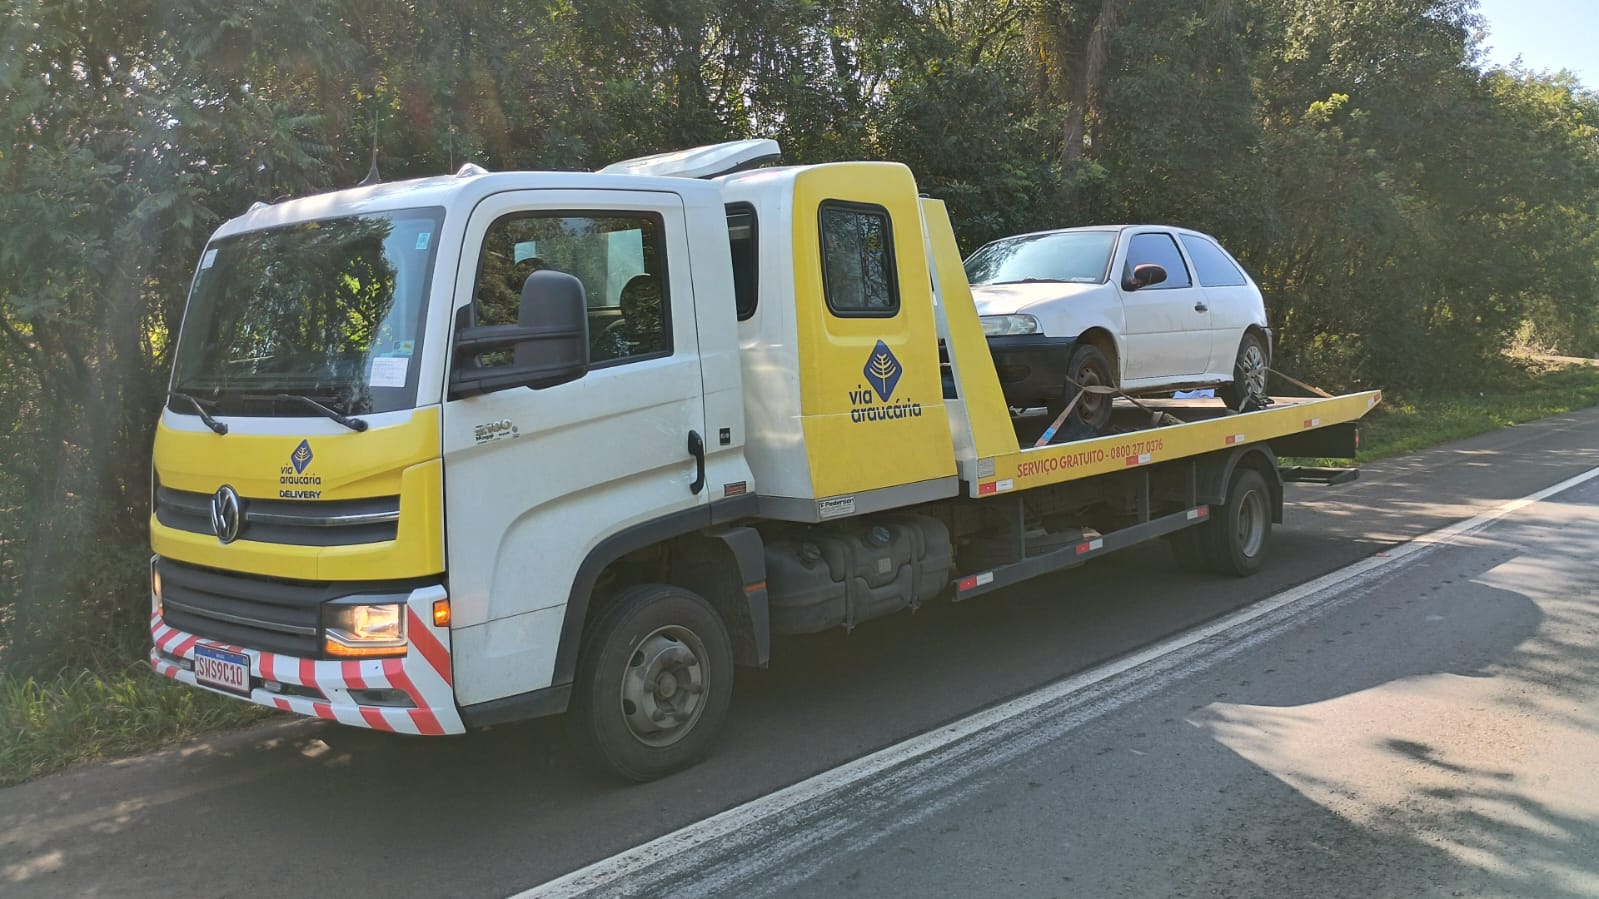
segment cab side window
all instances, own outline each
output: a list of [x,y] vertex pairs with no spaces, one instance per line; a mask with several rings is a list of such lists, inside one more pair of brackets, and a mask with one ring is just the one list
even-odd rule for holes
[[834,314],[846,317],[891,317],[899,311],[899,301],[890,218],[886,209],[878,205],[826,201],[820,206],[819,223],[825,300]]
[[758,236],[756,211],[751,204],[742,202],[726,205],[726,216],[733,269],[733,277],[737,319],[744,322],[754,315],[758,301]]
[[1131,239],[1123,274],[1124,281],[1130,278],[1135,267],[1142,264],[1153,263],[1165,269],[1167,278],[1164,282],[1144,289],[1171,289],[1192,287],[1192,282],[1185,264],[1176,244],[1170,235],[1163,233],[1145,233],[1135,235]]
[[[591,368],[669,355],[672,348],[662,220],[658,215],[628,212],[542,212],[510,214],[496,221],[486,234],[474,297],[473,317],[476,325],[517,324],[523,285],[532,271],[551,269],[576,276],[583,284],[589,313]],[[485,357],[483,365],[502,361]]]

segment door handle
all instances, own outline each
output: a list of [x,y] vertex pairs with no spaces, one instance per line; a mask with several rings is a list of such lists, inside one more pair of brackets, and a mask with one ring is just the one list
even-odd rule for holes
[[1202,301],[1200,301],[1195,304],[1194,308],[1196,312],[1204,312],[1208,311],[1208,306]]
[[690,486],[691,494],[698,495],[703,491],[706,481],[705,450],[702,436],[696,431],[691,430],[688,435],[688,452],[695,458],[697,475],[695,479]]

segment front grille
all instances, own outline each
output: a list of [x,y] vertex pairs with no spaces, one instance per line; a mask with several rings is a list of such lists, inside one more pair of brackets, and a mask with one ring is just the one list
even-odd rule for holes
[[[347,500],[305,501],[258,499],[241,499],[242,519],[238,539],[277,544],[316,546],[337,546],[376,543],[398,539],[399,496]],[[156,519],[164,526],[199,534],[214,535],[211,519],[211,495],[176,490],[158,485],[155,500]]]
[[320,654],[320,606],[329,600],[351,596],[372,596],[375,601],[405,601],[414,587],[438,580],[365,583],[295,581],[238,574],[191,566],[163,558],[156,563],[161,580],[162,616],[167,625],[210,640],[304,658],[317,658]]

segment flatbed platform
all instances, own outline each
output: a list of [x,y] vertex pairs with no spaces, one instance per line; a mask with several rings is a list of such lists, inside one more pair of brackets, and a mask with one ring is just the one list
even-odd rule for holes
[[[1358,420],[1381,400],[1381,391],[1369,391],[1334,397],[1274,397],[1272,406],[1246,413],[1232,413],[1218,399],[1140,400],[1146,406],[1174,416],[1183,423],[1148,427],[1082,440],[1023,448],[974,460],[962,466],[961,476],[970,497],[983,497],[1052,484],[1194,456],[1247,443],[1264,442]],[[1151,413],[1119,400],[1113,426],[1152,419]],[[1037,429],[1041,432],[1049,422],[1041,418]]]

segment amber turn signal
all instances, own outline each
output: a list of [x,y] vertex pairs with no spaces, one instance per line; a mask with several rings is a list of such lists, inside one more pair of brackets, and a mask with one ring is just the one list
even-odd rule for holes
[[432,619],[435,627],[445,628],[450,625],[451,617],[449,599],[441,599],[434,602],[432,608]]

